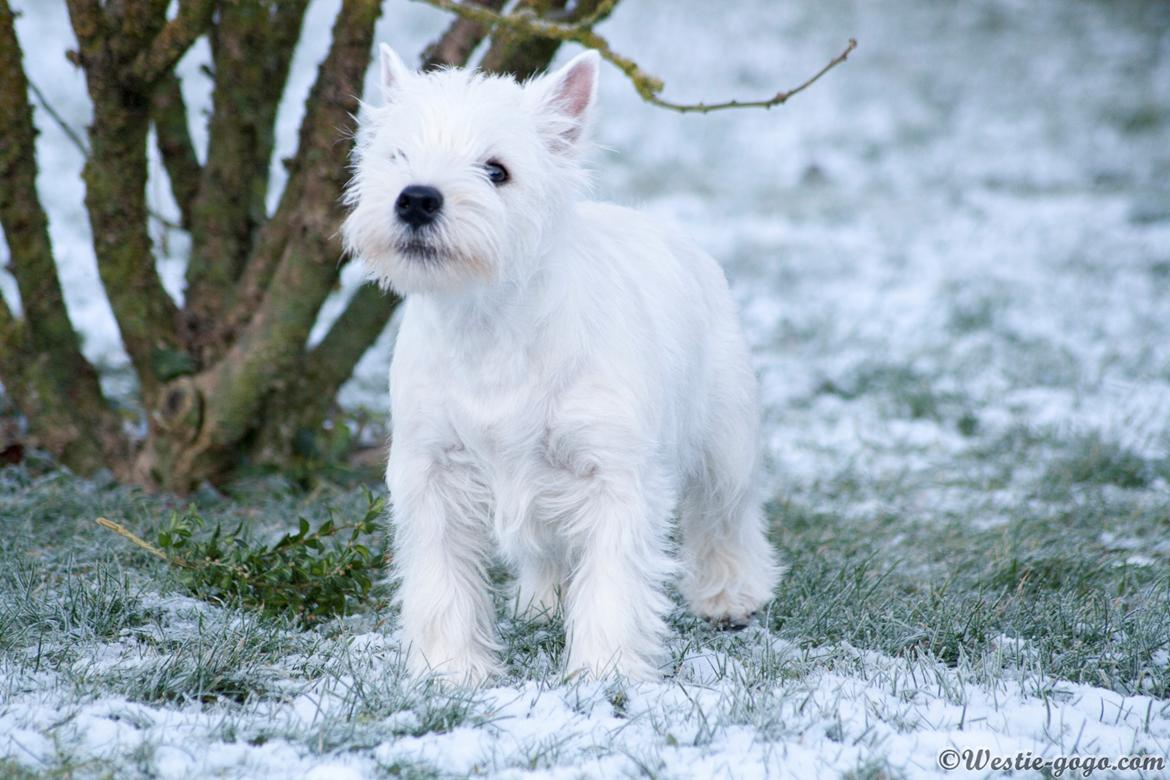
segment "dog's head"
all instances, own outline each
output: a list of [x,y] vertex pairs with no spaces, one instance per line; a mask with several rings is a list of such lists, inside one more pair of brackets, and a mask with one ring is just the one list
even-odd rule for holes
[[345,195],[350,212],[341,230],[348,250],[363,259],[373,279],[403,294],[418,292],[452,292],[499,283],[530,271],[523,261],[540,255],[556,222],[587,181],[580,159],[589,115],[595,99],[599,58],[595,52],[582,53],[557,72],[521,84],[511,79],[455,69],[422,74],[409,71],[391,48],[381,45],[381,73],[384,106],[371,109],[355,151],[354,175]]

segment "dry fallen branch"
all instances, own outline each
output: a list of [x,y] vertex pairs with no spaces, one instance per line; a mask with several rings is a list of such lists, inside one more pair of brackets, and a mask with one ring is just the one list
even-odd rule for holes
[[650,104],[682,113],[705,113],[721,110],[741,108],[770,108],[784,103],[790,98],[806,89],[839,64],[843,63],[857,46],[857,40],[850,38],[845,49],[816,73],[794,88],[778,92],[770,98],[758,100],[731,100],[715,103],[677,103],[659,97],[665,86],[662,80],[646,72],[633,60],[613,50],[608,41],[593,30],[596,21],[604,18],[612,8],[613,3],[602,2],[597,12],[575,23],[564,23],[542,18],[528,8],[505,14],[498,13],[482,5],[470,5],[454,0],[416,0],[458,15],[463,18],[490,28],[502,28],[524,35],[542,37],[564,42],[574,42],[597,51],[600,56],[623,72],[630,81],[641,98]]
[[110,520],[104,517],[98,517],[95,523],[113,531],[142,549],[153,556],[162,560],[167,561],[168,557],[161,549],[140,537],[121,524]]

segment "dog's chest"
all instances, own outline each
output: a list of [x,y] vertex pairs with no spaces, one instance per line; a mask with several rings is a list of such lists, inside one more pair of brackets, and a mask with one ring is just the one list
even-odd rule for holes
[[502,541],[538,520],[551,520],[551,513],[544,508],[548,494],[560,493],[563,471],[550,464],[548,443],[551,427],[547,399],[542,391],[542,382],[535,378],[506,384],[495,383],[471,388],[464,386],[449,395],[448,419],[462,449],[461,457],[472,464],[492,496],[494,524]]
[[[413,398],[425,386],[430,397],[419,403],[424,413],[442,424],[433,429],[452,439],[443,445],[482,479],[492,496],[498,526],[515,527],[526,518],[546,515],[540,508],[546,494],[560,492],[567,473],[563,464],[552,462],[549,440],[555,438],[562,415],[557,413],[580,377],[582,362],[578,344],[566,344],[556,335],[563,330],[564,311],[561,317],[516,325],[499,317],[459,321],[456,327],[429,329],[430,334],[441,332],[445,338],[413,341],[409,345],[410,363],[422,372],[403,372],[404,383],[409,383]],[[428,328],[410,329],[409,335],[428,333]]]
[[534,454],[539,445],[541,433],[546,426],[534,388],[526,384],[516,385],[472,388],[465,386],[451,389],[447,402],[447,417],[461,445],[483,465],[514,461]]
[[517,463],[537,456],[548,425],[549,381],[539,362],[510,344],[511,348],[489,348],[482,349],[473,361],[466,354],[446,372],[450,380],[443,394],[446,417],[462,447],[484,467],[494,471],[501,467],[514,468]]

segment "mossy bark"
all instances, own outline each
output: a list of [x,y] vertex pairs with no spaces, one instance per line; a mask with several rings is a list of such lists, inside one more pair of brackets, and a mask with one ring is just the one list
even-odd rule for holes
[[[523,35],[511,30],[495,30],[492,35],[492,43],[479,65],[480,69],[496,73],[506,73],[522,80],[538,75],[546,69],[559,48],[561,41],[551,38],[543,38]],[[571,5],[564,0],[521,0],[514,10],[528,10],[540,16],[571,24],[588,20],[590,24],[601,21],[609,15],[615,4],[604,4],[603,0],[579,0]]]
[[281,238],[279,252],[266,245],[273,274],[253,313],[222,357],[192,378],[184,377],[168,386],[152,410],[158,428],[140,455],[134,470],[141,480],[180,492],[202,479],[215,479],[235,465],[242,455],[242,445],[259,428],[266,399],[279,396],[291,373],[303,363],[305,343],[322,304],[337,282],[341,252],[336,230],[342,216],[339,199],[347,176],[348,145],[337,142],[343,128],[351,125],[372,48],[374,24],[380,12],[379,0],[345,0],[333,28],[333,42],[312,89],[301,128],[299,150],[290,165],[290,178],[274,220],[280,224],[268,232]]
[[[519,79],[527,79],[541,72],[555,54],[560,45],[559,41],[525,36],[506,30],[499,30],[494,34],[491,45],[480,64],[481,68],[490,72],[507,73]],[[530,9],[537,14],[543,16],[567,6],[566,0],[521,0],[517,7]]]
[[24,314],[19,321],[6,305],[0,306],[0,374],[11,397],[29,419],[32,444],[56,453],[66,465],[85,472],[108,465],[117,469],[125,448],[116,416],[104,400],[95,370],[82,355],[78,337],[69,318],[57,276],[48,231],[47,218],[36,191],[36,135],[26,79],[21,66],[22,56],[14,28],[14,16],[7,0],[0,0],[0,182],[0,217],[11,258],[10,269],[17,283]]
[[127,76],[133,69],[135,61],[161,29],[164,18],[153,10],[157,3],[127,2],[101,7],[89,0],[69,0],[70,14],[81,46],[79,54],[93,108],[93,121],[89,129],[90,149],[83,176],[86,186],[85,199],[100,276],[128,354],[136,372],[144,402],[153,404],[175,354],[182,352],[177,335],[178,311],[157,274],[153,249],[147,229],[146,187],[148,171],[145,151],[150,111],[149,86]]
[[359,288],[321,342],[305,355],[297,370],[289,373],[285,381],[266,400],[263,422],[253,445],[253,457],[259,462],[278,464],[299,446],[312,445],[323,435],[325,422],[337,409],[337,394],[367,350],[380,336],[400,302],[398,296],[368,284]]
[[[179,440],[154,450],[168,460],[160,474],[178,475],[178,482],[160,479],[173,489],[192,478],[213,478],[246,456],[250,461],[280,463],[301,442],[317,438],[336,401],[337,393],[393,314],[400,300],[373,287],[360,288],[320,344],[310,352],[302,348],[320,307],[336,284],[340,248],[332,237],[342,216],[335,204],[345,181],[345,161],[336,142],[336,127],[347,127],[357,105],[337,94],[332,101],[315,89],[302,127],[300,151],[291,166],[289,183],[273,218],[263,227],[251,260],[235,290],[235,305],[223,320],[219,342],[231,345],[217,368],[175,388],[171,406],[200,423],[201,432],[188,442]],[[548,66],[558,43],[532,40],[502,45],[489,65],[487,55],[481,67],[512,74],[537,73]],[[444,37],[428,48],[433,64],[465,65],[484,30],[467,30],[455,19]],[[340,17],[334,31],[335,43],[318,76],[318,85],[336,83],[329,75],[345,62],[345,29]],[[591,0],[573,7],[573,15],[592,14],[598,0]],[[138,466],[149,469],[154,457],[148,449]],[[464,57],[460,62],[437,61],[439,53]],[[238,392],[241,387],[255,388],[260,394]],[[266,295],[268,290],[282,290],[281,298]],[[326,192],[332,195],[329,208],[324,207]],[[342,13],[357,11],[347,3]]]
[[240,0],[223,6],[211,34],[214,72],[216,76],[209,132],[208,158],[202,170],[192,215],[192,251],[187,271],[186,342],[202,363],[208,363],[222,352],[223,343],[214,339],[214,323],[233,298],[234,289],[249,259],[260,227],[267,221],[266,201],[277,110],[287,78],[296,41],[299,37],[307,0]]
[[[486,37],[489,31],[484,25],[459,16],[449,26],[442,36],[427,47],[422,56],[422,69],[427,71],[447,66],[464,66],[475,49]],[[494,11],[502,10],[506,0],[471,0],[475,3]]]
[[180,81],[174,73],[167,73],[155,88],[152,95],[151,116],[155,129],[158,148],[168,175],[172,194],[180,210],[181,226],[188,231],[192,230],[194,203],[199,193],[199,184],[202,172],[190,134],[187,107],[183,98]]

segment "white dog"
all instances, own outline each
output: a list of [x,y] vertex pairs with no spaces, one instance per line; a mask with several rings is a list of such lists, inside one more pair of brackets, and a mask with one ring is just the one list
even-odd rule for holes
[[[779,574],[756,488],[759,413],[755,378],[724,275],[717,263],[677,232],[629,209],[580,199],[588,179],[581,162],[586,126],[595,101],[599,57],[587,51],[556,72],[524,84],[459,69],[416,75],[386,46],[380,48],[384,106],[371,109],[358,148],[343,234],[349,250],[364,259],[371,275],[407,298],[390,374],[393,436],[388,467],[402,623],[412,669],[476,681],[499,670],[493,600],[486,570],[494,546],[516,573],[516,604],[533,618],[562,607],[567,629],[567,671],[648,679],[660,674],[670,601],[663,589],[676,570],[692,611],[714,621],[741,625],[770,598]],[[678,507],[682,549],[673,554],[672,519]]]

